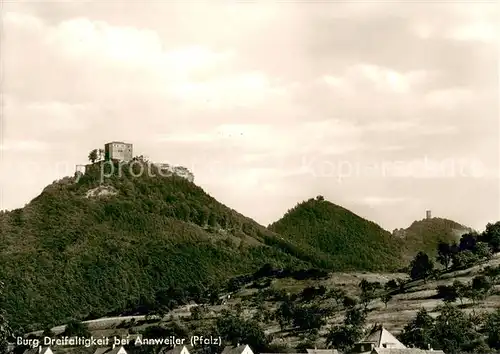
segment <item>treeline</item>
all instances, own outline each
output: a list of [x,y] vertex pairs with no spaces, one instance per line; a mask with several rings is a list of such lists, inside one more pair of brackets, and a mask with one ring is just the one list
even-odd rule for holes
[[[457,307],[449,303],[445,303],[437,308],[439,315],[434,318],[425,309],[421,309],[413,319],[406,324],[398,339],[405,345],[410,348],[443,350],[447,354],[472,353],[484,354],[489,353],[496,353],[500,348],[500,309],[490,314],[466,314]],[[328,346],[345,351],[351,350],[365,335],[367,312],[360,307],[351,307],[346,311],[343,323],[331,328],[326,337],[326,342]],[[368,333],[378,329],[376,324]]]
[[[494,253],[500,252],[500,221],[494,224],[488,223],[485,230],[481,233],[473,232],[467,233],[462,235],[459,243],[451,243],[441,242],[438,244],[436,261],[440,263],[444,268],[444,272],[451,270],[459,270],[468,268],[482,261],[490,259]],[[440,273],[437,269],[433,260],[430,256],[423,252],[419,252],[412,261],[408,269],[411,279],[427,279],[432,276],[436,276]]]
[[[312,279],[315,280],[322,279],[328,276],[328,272],[318,269],[313,268],[309,269],[295,269],[291,267],[281,268],[274,268],[271,264],[267,263],[253,274],[235,276],[224,282],[218,282],[210,284],[193,284],[182,287],[168,287],[157,290],[152,298],[141,298],[136,302],[129,302],[124,310],[108,312],[105,316],[125,316],[155,314],[162,317],[169,312],[178,307],[190,304],[205,304],[216,305],[221,303],[225,295],[238,291],[248,284],[255,285],[259,281],[263,279],[276,278],[292,278],[298,280]],[[85,319],[92,319],[96,316],[89,316]]]
[[406,345],[422,349],[426,349],[430,346],[434,349],[440,349],[444,351],[448,354],[463,353],[494,353],[500,351],[500,309],[490,314],[480,314],[472,313],[468,315],[463,312],[456,306],[449,303],[445,303],[437,308],[439,315],[435,318],[429,315],[425,309],[421,309],[414,318],[404,328],[400,336],[401,341]]
[[451,264],[453,269],[460,269],[467,268],[481,260],[490,258],[493,253],[500,252],[500,221],[494,224],[488,223],[485,230],[481,233],[472,232],[462,235],[459,243],[440,243],[437,250],[438,254],[438,260],[445,268],[447,271]]
[[465,283],[458,280],[454,281],[451,285],[439,285],[437,288],[438,292],[436,297],[442,299],[446,302],[455,302],[458,298],[463,306],[464,302],[464,299],[468,299],[472,301],[472,305],[476,306],[478,302],[485,299],[489,295],[490,295],[500,275],[500,266],[495,267],[486,267],[484,275],[479,275],[473,278],[469,283]]

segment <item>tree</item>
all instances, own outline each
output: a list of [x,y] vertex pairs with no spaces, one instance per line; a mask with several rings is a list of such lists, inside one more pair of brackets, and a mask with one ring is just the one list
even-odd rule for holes
[[360,299],[362,304],[364,305],[364,309],[366,310],[371,301],[375,299],[377,297],[376,294],[377,289],[381,288],[381,285],[378,283],[372,283],[368,282],[365,278],[360,282],[359,287],[360,287],[362,292],[361,293]]
[[366,313],[360,309],[355,307],[348,310],[345,316],[343,325],[333,327],[327,336],[326,342],[329,347],[334,347],[342,350],[343,351],[348,351],[361,337],[363,333],[363,327],[366,320]]
[[385,304],[385,307],[386,309],[388,304],[392,298],[392,295],[389,293],[384,293],[381,297],[382,302]]
[[446,271],[447,271],[451,261],[451,248],[449,244],[445,242],[439,242],[438,247],[437,260],[444,266]]
[[449,304],[439,307],[440,314],[436,319],[432,332],[433,343],[434,343],[433,347],[437,349],[441,349],[447,353],[453,354],[465,351],[465,347],[479,338],[478,333],[474,331],[474,327],[469,318],[455,306]]
[[405,325],[402,332],[400,336],[401,342],[407,346],[414,346],[421,349],[427,349],[428,345],[432,343],[432,332],[434,324],[434,319],[430,316],[425,308],[422,308],[417,314],[415,318]]
[[453,254],[452,259],[452,264],[453,268],[457,269],[461,269],[469,267],[473,265],[477,262],[478,258],[478,256],[474,254],[471,250],[464,250]]
[[361,309],[358,307],[354,307],[347,310],[345,315],[344,324],[352,326],[361,327],[363,326],[366,320],[366,312]]
[[397,281],[395,279],[391,279],[384,285],[385,290],[390,291],[398,289],[399,285]]
[[434,268],[434,264],[427,254],[423,252],[419,252],[412,261],[410,265],[410,276],[413,280],[422,278],[425,280],[431,275]]
[[472,295],[475,295],[476,299],[483,299],[485,298],[492,287],[492,285],[489,281],[484,275],[480,275],[473,278],[471,285],[471,289],[474,294]]
[[297,308],[294,312],[293,321],[294,325],[303,330],[316,330],[322,328],[320,327],[326,323],[323,314],[321,310],[316,304],[312,306],[305,306]]
[[319,295],[320,295],[322,291],[314,287],[307,287],[305,288],[304,288],[300,295],[304,301],[311,301]]
[[2,281],[0,281],[0,353],[5,353],[7,352],[8,342],[9,337],[12,335],[12,331],[6,318],[5,315],[3,308],[3,289],[4,285]]
[[343,299],[343,306],[346,308],[352,308],[357,305],[357,300],[354,298],[346,295]]
[[493,250],[493,252],[499,252],[500,250],[500,221],[494,224],[488,223],[485,230],[482,234],[481,237],[482,240],[490,245]]
[[437,288],[439,297],[443,299],[443,301],[448,302],[455,302],[458,297],[455,287],[452,286],[440,285]]
[[70,337],[84,337],[89,338],[90,336],[90,332],[88,328],[88,325],[78,320],[73,320],[69,321],[66,325],[65,332],[64,330],[64,335]]
[[207,226],[214,227],[216,226],[216,214],[212,212],[209,215],[207,223],[209,225]]
[[463,299],[468,296],[467,295],[468,288],[467,285],[457,280],[455,280],[452,285],[453,288],[457,298],[460,300],[461,305],[463,305]]
[[274,269],[271,263],[266,263],[258,270],[253,274],[254,279],[258,279],[264,277],[272,276]]
[[94,149],[89,153],[88,158],[91,163],[95,163],[97,161],[98,157],[99,154],[98,149]]
[[292,301],[286,300],[281,303],[280,307],[276,310],[275,317],[278,322],[279,323],[282,330],[286,328],[286,327],[293,319],[295,312],[295,307]]
[[371,289],[371,283],[366,280],[367,279],[362,279],[358,285],[358,286],[361,290],[363,293],[363,291],[367,291]]
[[346,295],[346,293],[343,289],[339,288],[332,288],[328,293],[328,297],[332,297],[335,301],[337,305],[343,304],[342,303],[343,300]]
[[[164,327],[159,325],[155,325],[147,327],[142,331],[142,335],[146,338],[166,338],[170,336],[183,337],[189,336],[187,330],[177,322],[174,322]],[[158,353],[160,349],[160,345],[156,345],[148,348],[153,349],[153,353]],[[174,346],[169,346],[167,347],[171,348]]]
[[488,315],[486,319],[484,327],[484,331],[487,337],[487,342],[490,347],[496,349],[500,349],[500,308],[494,312]]
[[243,314],[243,307],[242,303],[237,303],[232,306],[232,307],[235,313],[239,316]]
[[485,313],[480,313],[476,314],[474,311],[468,315],[470,321],[473,326],[474,330],[477,332],[481,331],[482,327],[485,322],[486,318],[487,317]]
[[500,277],[500,266],[494,267],[489,266],[485,268],[485,272],[484,274],[489,278],[492,285],[496,284],[497,279]]
[[195,306],[190,309],[191,318],[194,320],[200,320],[203,316],[203,309],[199,306]]
[[329,348],[335,348],[339,349],[344,352],[347,352],[361,337],[363,332],[361,328],[352,326],[344,325],[340,325],[332,328],[328,334],[326,339],[326,343]]
[[472,301],[473,309],[473,313],[475,312],[475,308],[478,302],[484,297],[482,293],[476,290],[475,290],[470,286],[468,286],[466,292],[466,297],[470,299]]
[[360,300],[363,305],[364,310],[366,311],[368,308],[368,307],[372,300],[374,300],[376,297],[374,293],[373,292],[363,291],[360,296]]
[[50,327],[46,327],[43,331],[42,335],[43,337],[47,337],[51,338],[55,336],[55,334],[51,329]]
[[260,311],[262,314],[262,319],[263,323],[267,324],[273,320],[274,319],[274,315],[270,310],[266,309],[262,310],[264,311]]
[[219,301],[219,297],[221,292],[221,288],[220,288],[219,284],[214,284],[210,286],[209,287],[207,291],[208,292],[207,296],[209,304],[213,306],[213,305],[217,305]]
[[490,247],[487,243],[483,242],[477,242],[473,251],[473,253],[479,257],[480,258],[485,258],[490,259],[492,256],[492,251]]
[[462,235],[460,240],[459,247],[460,251],[464,251],[468,250],[470,251],[474,250],[475,247],[478,240],[478,236],[476,232],[471,232]]
[[265,351],[270,342],[270,338],[266,336],[263,330],[258,323],[252,320],[246,320],[238,316],[233,315],[227,312],[224,312],[221,317],[218,318],[216,322],[216,328],[219,335],[225,340],[234,345],[238,343],[244,343],[248,345],[257,352]]
[[[307,349],[312,348],[314,348],[316,344],[315,342],[310,340],[311,339],[306,339],[302,341],[295,346],[295,351],[298,353],[307,353]],[[284,353],[287,351],[283,350],[272,351],[274,352],[277,353]]]

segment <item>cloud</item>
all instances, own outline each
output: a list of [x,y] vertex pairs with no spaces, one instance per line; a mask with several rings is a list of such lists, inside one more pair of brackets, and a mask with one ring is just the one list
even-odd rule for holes
[[[46,173],[42,167],[63,164],[68,171],[86,160],[88,151],[114,139],[133,142],[135,152],[156,160],[186,165],[195,169],[196,181],[214,197],[263,223],[271,222],[298,201],[318,194],[354,209],[389,228],[408,224],[426,208],[449,210],[449,215],[475,225],[499,214],[497,173],[499,156],[498,85],[495,4],[409,3],[405,2],[377,3],[225,3],[135,2],[121,3],[91,1],[47,3],[12,2],[4,4],[2,48],[3,86],[2,167],[30,163],[39,166],[36,181],[27,168],[25,174],[2,174],[3,207],[21,206],[62,173],[55,168]],[[403,211],[399,204],[384,203],[373,209],[361,201],[366,197],[411,199]],[[443,162],[455,160],[455,174],[450,174],[451,168]],[[470,212],[470,204],[483,206]]]
[[0,150],[5,151],[10,151],[15,153],[24,152],[42,152],[48,149],[48,145],[46,143],[38,141],[32,141],[30,140],[26,141],[20,140],[16,141],[8,140],[3,142],[0,146]]
[[405,198],[391,198],[380,196],[367,196],[363,198],[362,199],[362,203],[368,204],[369,206],[374,207],[378,206],[403,203],[409,201]]
[[424,83],[432,78],[432,74],[424,70],[417,70],[405,72],[399,72],[390,68],[386,68],[372,64],[363,63],[357,64],[347,68],[341,76],[327,75],[322,77],[323,82],[340,93],[348,93],[355,96],[361,90],[378,91],[393,94],[407,94]]
[[[35,42],[42,56],[41,63],[48,61],[47,54],[59,61],[64,61],[67,66],[71,64],[82,69],[80,73],[73,71],[71,76],[79,85],[71,90],[78,96],[91,94],[90,90],[94,90],[91,99],[110,104],[111,100],[124,94],[132,95],[141,90],[140,94],[168,97],[185,106],[191,104],[202,109],[214,107],[254,104],[266,99],[270,95],[282,93],[282,89],[271,83],[265,73],[254,71],[245,72],[230,70],[224,75],[219,74],[230,66],[236,54],[230,49],[219,51],[201,45],[189,45],[171,49],[165,48],[158,34],[154,30],[112,26],[102,21],[94,21],[84,18],[71,19],[51,26],[29,15],[7,12],[5,19],[5,26],[10,33],[21,30],[26,30],[28,39]],[[20,44],[10,41],[7,35],[6,52],[13,54],[5,59],[11,71],[26,69],[33,71],[34,67],[20,68],[14,56]],[[95,83],[96,76],[100,81],[105,80],[114,88],[110,92]],[[68,93],[62,92],[51,92],[63,100]],[[42,73],[33,73],[35,78]]]
[[258,72],[250,73],[239,74],[234,76],[198,82],[186,82],[172,87],[170,93],[173,97],[185,103],[196,105],[201,109],[217,109],[228,106],[238,106],[243,107],[256,105],[268,99],[274,95],[278,95],[287,92],[279,87],[273,87],[266,75]]
[[16,117],[16,119],[9,119],[8,123],[5,128],[9,134],[23,134],[43,140],[49,138],[52,133],[61,138],[61,132],[68,134],[81,133],[87,126],[87,122],[92,116],[96,114],[96,107],[91,104],[75,104],[57,101],[27,102],[23,102],[15,97],[9,96],[4,96],[4,102],[3,113],[5,117]]
[[443,178],[447,179],[454,178],[480,178],[485,177],[486,169],[483,163],[479,160],[472,157],[467,158],[461,157],[457,158],[451,157],[441,160],[425,156],[419,159],[404,161],[385,161],[381,163],[381,172],[383,177],[390,177],[429,178]]
[[422,8],[433,8],[437,10],[432,15],[428,13],[417,16],[411,21],[410,27],[417,36],[424,39],[437,38],[449,39],[455,41],[476,42],[482,44],[489,44],[494,43],[498,38],[498,7],[496,2],[485,2],[471,3],[435,4],[428,6],[422,6]]
[[405,73],[401,73],[391,69],[369,64],[360,64],[348,69],[353,77],[358,77],[362,80],[364,79],[379,90],[389,90],[396,93],[405,93],[409,92],[413,85],[416,85],[424,81],[427,77],[427,72],[424,70],[416,71],[412,71]]
[[499,39],[498,35],[500,28],[495,23],[490,23],[478,22],[456,27],[451,29],[448,34],[449,38],[461,41],[477,41],[489,43],[489,42],[494,43]]
[[[246,151],[246,155],[255,160],[259,157],[282,156],[298,154],[317,153],[340,154],[359,149],[363,146],[360,132],[355,125],[341,120],[323,120],[325,121],[302,122],[284,125],[262,124],[223,124],[208,132],[199,133],[194,130],[181,132],[164,136],[158,136],[156,140],[165,142],[208,143],[224,146],[228,149],[234,149]],[[335,139],[335,144],[328,143]],[[302,141],[299,146],[296,141]]]

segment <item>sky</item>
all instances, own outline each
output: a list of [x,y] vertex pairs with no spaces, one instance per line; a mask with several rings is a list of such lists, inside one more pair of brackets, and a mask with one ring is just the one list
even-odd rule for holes
[[55,180],[74,173],[76,164],[86,164],[89,151],[115,140],[134,143],[134,155],[145,155],[153,161],[182,165],[193,171],[196,183],[217,200],[265,225],[275,221],[299,202],[319,195],[391,230],[424,218],[428,208],[435,217],[445,217],[482,231],[487,223],[500,220],[498,23],[499,7],[498,2],[417,2],[263,1],[245,2],[223,1],[1,1],[0,59],[1,63],[0,209],[21,208]]

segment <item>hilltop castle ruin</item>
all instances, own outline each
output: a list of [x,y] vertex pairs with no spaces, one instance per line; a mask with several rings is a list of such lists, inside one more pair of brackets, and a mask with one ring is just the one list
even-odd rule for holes
[[[175,166],[165,163],[160,163],[150,162],[144,159],[143,155],[136,157],[133,156],[133,144],[120,141],[114,141],[104,144],[104,150],[100,149],[96,149],[98,152],[98,160],[121,162],[130,163],[130,162],[139,161],[149,163],[157,168],[161,176],[166,177],[174,175],[184,178],[191,182],[194,182],[194,175],[188,168],[181,166]],[[76,165],[76,174],[82,175],[85,174],[87,165],[83,165]]]

